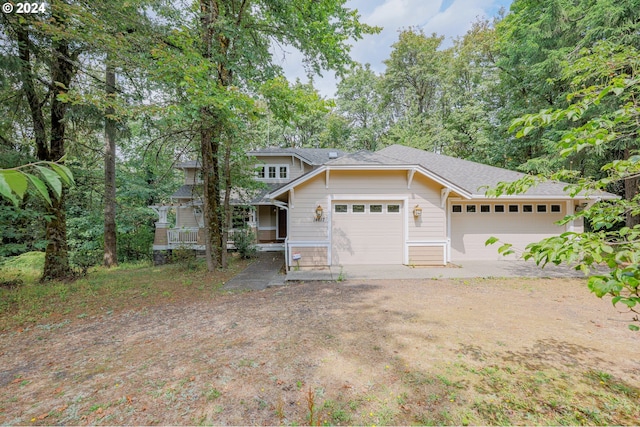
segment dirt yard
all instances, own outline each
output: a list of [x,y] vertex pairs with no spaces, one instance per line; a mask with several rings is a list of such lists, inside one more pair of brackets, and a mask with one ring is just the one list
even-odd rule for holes
[[[637,424],[640,381],[640,334],[629,331],[624,319],[607,300],[599,300],[589,293],[583,280],[538,279],[486,280],[380,281],[296,284],[262,291],[225,295],[199,302],[174,302],[158,307],[133,309],[0,334],[0,424],[129,424],[197,424],[288,425],[315,424],[556,424],[566,421],[571,424]],[[627,403],[614,401],[616,393],[628,396]]]

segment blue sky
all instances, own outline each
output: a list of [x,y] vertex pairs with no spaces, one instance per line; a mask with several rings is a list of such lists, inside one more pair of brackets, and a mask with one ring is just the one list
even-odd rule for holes
[[[495,17],[502,6],[508,10],[512,0],[348,0],[347,7],[359,10],[362,22],[383,27],[382,32],[376,35],[367,36],[353,45],[352,52],[353,59],[361,63],[369,63],[374,71],[380,73],[384,71],[385,67],[382,61],[389,57],[391,46],[397,39],[399,30],[408,27],[418,27],[423,29],[426,34],[436,33],[445,36],[445,46],[450,46],[456,37],[464,35],[478,17]],[[283,57],[282,65],[288,78],[292,81],[298,78],[303,81],[308,81],[305,72],[300,63],[300,53],[290,52]],[[336,80],[332,72],[325,72],[323,78],[314,77],[314,84],[323,96],[330,97],[334,96]],[[276,57],[283,54],[279,52]]]

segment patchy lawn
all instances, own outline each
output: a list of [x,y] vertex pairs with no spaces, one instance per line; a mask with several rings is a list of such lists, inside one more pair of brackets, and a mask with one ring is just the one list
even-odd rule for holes
[[[230,294],[220,291],[221,277],[200,272],[182,272],[173,266],[91,274],[85,286],[95,286],[95,299],[66,306],[69,313],[52,313],[34,324],[31,318],[18,323],[9,308],[1,314],[5,332],[0,333],[0,424],[259,424],[280,425],[489,424],[636,424],[640,418],[640,334],[632,332],[609,301],[597,299],[587,291],[584,280],[551,279],[383,281],[351,281],[336,283],[303,283],[256,292]],[[124,296],[113,297],[108,289],[112,282],[130,281]]]

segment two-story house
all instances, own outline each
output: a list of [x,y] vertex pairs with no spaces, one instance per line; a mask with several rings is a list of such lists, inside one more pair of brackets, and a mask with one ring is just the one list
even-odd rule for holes
[[[247,153],[250,157],[255,159],[255,179],[264,184],[262,189],[249,197],[242,197],[239,192],[234,192],[231,203],[234,207],[233,222],[228,225],[230,229],[230,238],[229,247],[233,245],[232,241],[233,229],[247,225],[255,231],[257,245],[259,250],[284,250],[284,243],[287,236],[287,208],[281,203],[270,199],[266,196],[271,192],[332,160],[344,156],[344,152],[334,149],[267,148]],[[167,252],[180,247],[185,247],[204,251],[204,218],[203,214],[201,164],[197,160],[177,163],[176,167],[184,172],[184,184],[172,195],[170,204],[151,206],[160,216],[157,222],[153,247],[155,263],[165,263],[164,257]],[[172,213],[176,219],[169,219]]]

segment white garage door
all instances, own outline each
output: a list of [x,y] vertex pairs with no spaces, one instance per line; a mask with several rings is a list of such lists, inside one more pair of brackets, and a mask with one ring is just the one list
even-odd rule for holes
[[332,265],[364,264],[403,264],[404,239],[403,229],[404,207],[402,201],[337,201],[332,203]]
[[[491,260],[514,259],[523,251],[528,244],[564,232],[566,228],[553,223],[564,217],[564,204],[550,203],[507,203],[503,204],[495,203],[490,204],[472,203],[455,203],[450,206],[451,230],[451,257],[453,262],[468,260]],[[499,238],[501,242],[513,244],[515,254],[504,257],[497,252],[501,244],[497,243],[486,247],[484,242],[492,236]]]

